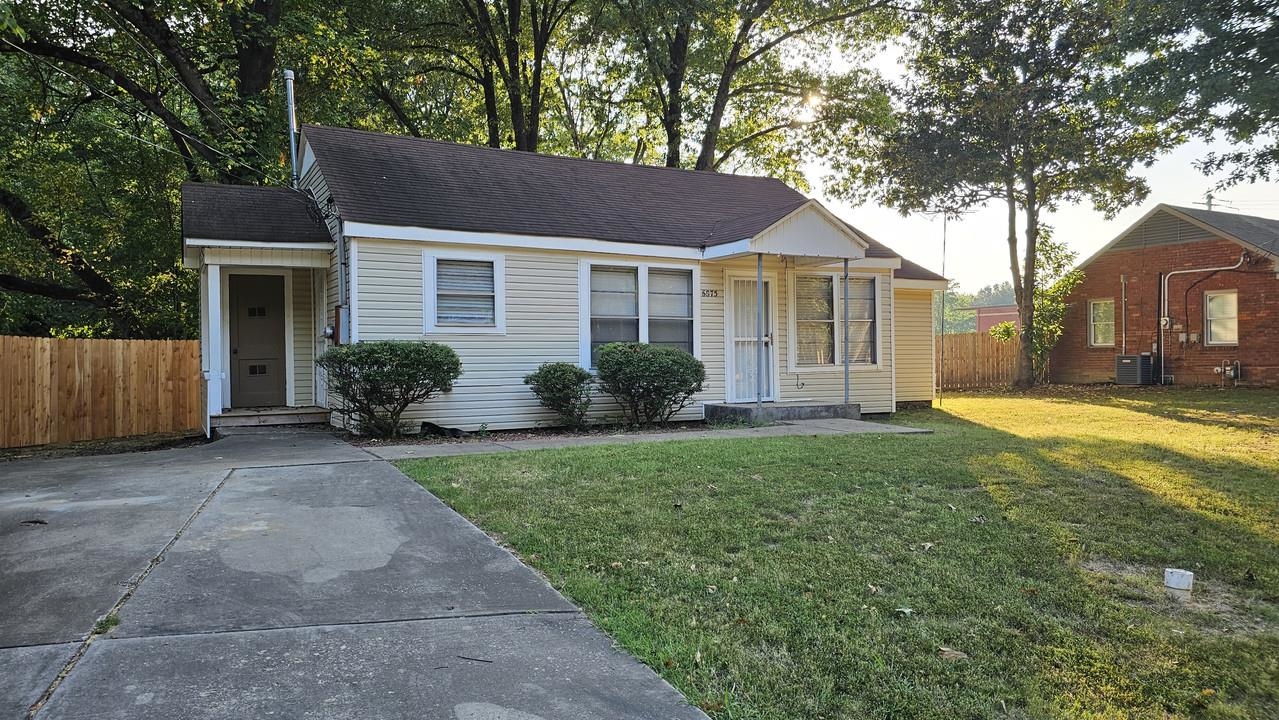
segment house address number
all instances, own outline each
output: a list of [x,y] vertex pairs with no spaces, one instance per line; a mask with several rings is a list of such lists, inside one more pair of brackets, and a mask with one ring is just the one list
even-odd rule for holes
[[719,289],[702,289],[701,292],[701,297],[706,298],[715,298],[719,297]]

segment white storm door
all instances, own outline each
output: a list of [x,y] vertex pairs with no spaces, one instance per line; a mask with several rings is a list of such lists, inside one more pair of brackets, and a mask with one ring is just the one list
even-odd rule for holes
[[771,279],[763,282],[764,306],[763,339],[765,345],[763,356],[763,366],[760,367],[757,281],[753,279],[733,278],[731,282],[732,304],[732,338],[730,351],[732,355],[732,401],[737,402],[755,401],[758,392],[762,400],[771,401],[775,399],[773,378],[774,374],[775,352]]

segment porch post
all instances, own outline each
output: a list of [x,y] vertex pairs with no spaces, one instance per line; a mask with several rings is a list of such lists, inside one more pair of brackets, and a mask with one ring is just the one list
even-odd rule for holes
[[764,319],[765,305],[763,271],[764,257],[763,253],[757,253],[757,329],[756,402],[757,410],[762,409],[762,399],[764,376],[765,341],[764,336]]
[[202,309],[206,319],[202,326],[207,329],[206,336],[202,338],[207,349],[208,357],[206,376],[207,410],[210,416],[223,414],[223,385],[226,373],[223,366],[224,352],[222,345],[222,289],[220,265],[211,264],[206,266],[207,286],[206,296],[207,300],[206,306]]
[[849,262],[848,258],[843,258],[843,265],[842,317],[843,331],[842,346],[844,404],[848,404],[850,400],[850,370],[848,350],[848,304]]

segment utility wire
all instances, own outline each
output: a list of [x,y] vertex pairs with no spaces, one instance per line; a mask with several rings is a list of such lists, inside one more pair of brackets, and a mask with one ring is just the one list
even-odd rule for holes
[[[104,92],[90,82],[67,71],[3,37],[5,43],[25,54],[34,60],[77,82],[81,83],[92,92],[107,98],[131,114],[136,114],[136,109],[130,106],[112,94]],[[265,172],[248,164],[213,146],[204,140],[191,135],[179,129],[165,126],[175,133],[207,148],[214,153],[237,165],[256,173],[266,180],[271,179]]]

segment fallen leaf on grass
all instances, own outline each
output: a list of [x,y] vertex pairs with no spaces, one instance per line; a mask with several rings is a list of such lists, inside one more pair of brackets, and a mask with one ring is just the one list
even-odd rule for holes
[[908,616],[913,615],[914,611],[912,608],[906,607],[895,608],[895,612],[903,616]]
[[970,522],[978,524],[984,524],[988,521],[984,515],[978,515],[970,519]]
[[617,561],[613,561],[615,562],[610,563],[610,567],[614,569],[619,569],[623,567],[623,563]]
[[873,584],[868,584],[869,594],[873,595],[877,594],[881,591],[881,587]]
[[935,544],[931,542],[925,542],[920,544],[921,550],[925,552],[932,549]]
[[943,646],[939,646],[938,650],[938,654],[941,659],[953,661],[969,659],[969,655],[964,652]]

